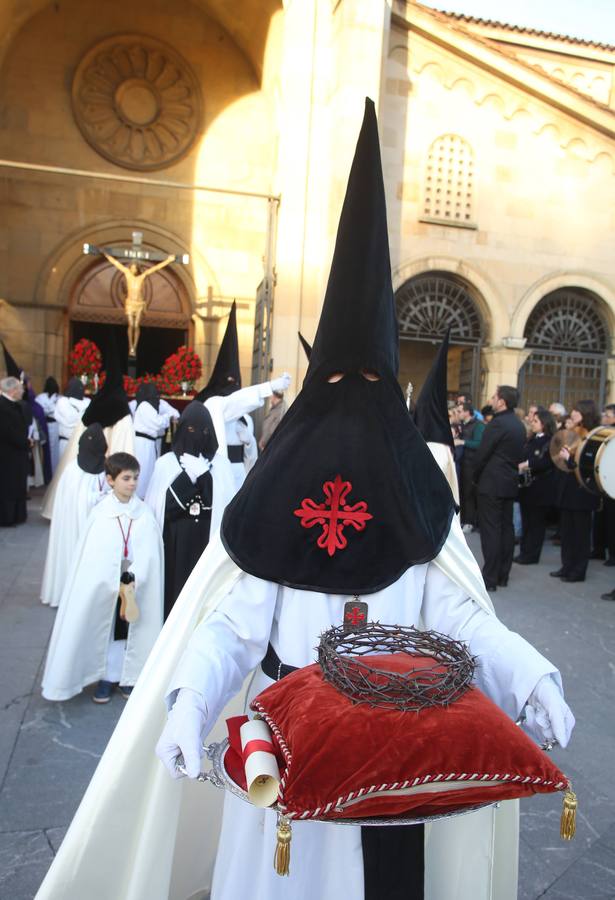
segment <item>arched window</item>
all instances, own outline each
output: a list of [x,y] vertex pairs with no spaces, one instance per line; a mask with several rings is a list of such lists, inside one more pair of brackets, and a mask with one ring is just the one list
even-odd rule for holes
[[589,398],[600,404],[604,401],[606,370],[606,360],[610,347],[608,328],[602,316],[598,298],[589,291],[572,287],[559,289],[545,296],[532,311],[525,328],[526,346],[533,351],[520,371],[520,387],[524,404],[537,403],[547,406],[554,401],[562,402],[568,409],[579,400]]
[[434,355],[436,345],[442,340],[447,328],[451,326],[449,358],[449,382],[452,389],[478,399],[480,368],[480,350],[484,335],[483,321],[469,286],[462,280],[449,273],[436,271],[420,274],[408,280],[396,291],[396,303],[401,343],[400,366],[400,380],[404,388],[409,380],[419,389]]
[[466,140],[455,134],[447,134],[437,138],[430,147],[427,160],[424,189],[423,213],[422,218],[431,221],[467,226],[473,226],[474,216],[474,162],[472,148]]

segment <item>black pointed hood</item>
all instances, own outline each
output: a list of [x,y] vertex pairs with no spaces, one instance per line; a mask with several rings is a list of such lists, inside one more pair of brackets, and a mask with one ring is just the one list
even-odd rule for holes
[[299,331],[298,336],[303,349],[305,354],[308,361],[309,362],[311,356],[312,350],[312,346],[303,336]]
[[87,426],[97,422],[104,427],[111,427],[130,413],[127,397],[123,384],[123,375],[115,336],[112,332],[107,345],[105,356],[105,381],[103,386],[94,397],[82,416],[83,423]]
[[359,371],[362,367],[382,374],[397,376],[399,364],[398,329],[391,276],[385,198],[376,116],[373,102],[368,99],[365,106],[365,114],[354,157],[340,219],[330,274],[318,328],[314,341],[306,381],[319,370]]
[[178,459],[184,453],[196,456],[202,455],[208,459],[212,459],[218,448],[218,444],[212,419],[208,409],[200,402],[195,399],[186,406],[179,419],[172,442],[172,449]]
[[[220,536],[230,556],[244,571],[261,578],[305,590],[344,595],[370,594],[396,582],[410,566],[434,559],[446,539],[455,508],[451,491],[433,456],[411,420],[397,379],[398,337],[389,258],[384,191],[374,104],[368,100],[345,198],[325,300],[304,385],[224,515]],[[344,373],[340,380],[328,381],[332,373]]]
[[153,382],[145,382],[140,384],[137,388],[135,396],[137,407],[144,402],[148,402],[158,413],[160,404],[160,394],[158,389]]
[[444,444],[450,447],[454,452],[454,443],[448,414],[447,393],[447,357],[449,346],[450,331],[449,327],[422,388],[416,404],[414,419],[416,425],[425,441]]
[[3,344],[3,348],[6,372],[8,377],[14,377],[21,380],[22,379],[23,371],[17,364],[4,343]]
[[102,425],[95,423],[88,426],[79,439],[77,459],[78,466],[85,472],[92,474],[100,474],[104,471],[104,467],[107,449],[107,443],[104,434]]
[[212,396],[226,396],[241,388],[241,376],[238,337],[236,317],[236,303],[233,301],[226,329],[211,376],[208,383],[195,398],[203,403]]
[[80,379],[76,376],[72,376],[69,380],[64,392],[64,396],[75,399],[83,400],[85,391],[84,386]]

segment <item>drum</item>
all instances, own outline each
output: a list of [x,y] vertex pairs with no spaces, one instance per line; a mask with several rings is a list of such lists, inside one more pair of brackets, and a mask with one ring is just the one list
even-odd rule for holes
[[615,500],[615,427],[601,426],[592,430],[582,441],[576,453],[577,466],[575,473],[580,484],[592,493],[597,494],[605,493]]

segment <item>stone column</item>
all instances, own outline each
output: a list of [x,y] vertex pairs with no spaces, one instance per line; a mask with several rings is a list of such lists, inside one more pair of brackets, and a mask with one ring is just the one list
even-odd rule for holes
[[275,190],[281,197],[276,255],[277,284],[275,289],[272,355],[274,372],[289,371],[293,377],[292,395],[298,390],[307,366],[296,335],[299,329],[309,341],[313,340],[323,299],[346,182],[363,114],[364,96],[371,96],[378,106],[384,44],[387,37],[390,9],[384,0],[286,0],[283,49],[279,81],[279,106],[280,138]]
[[484,348],[482,352],[482,362],[486,371],[486,376],[482,390],[482,402],[487,403],[498,385],[502,384],[516,387],[518,383],[519,371],[529,356],[531,351],[525,349],[526,338],[519,338],[505,337],[499,345]]

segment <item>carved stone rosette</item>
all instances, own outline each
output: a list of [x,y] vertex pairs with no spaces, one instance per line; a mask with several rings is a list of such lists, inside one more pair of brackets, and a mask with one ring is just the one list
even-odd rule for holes
[[188,152],[200,129],[202,114],[200,87],[195,75],[186,61],[170,47],[158,40],[141,35],[119,35],[103,40],[87,52],[77,67],[72,86],[72,100],[75,119],[86,140],[101,155],[119,166],[140,171],[154,170],[171,165]]

